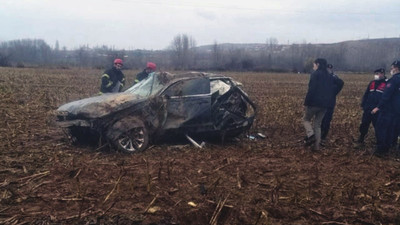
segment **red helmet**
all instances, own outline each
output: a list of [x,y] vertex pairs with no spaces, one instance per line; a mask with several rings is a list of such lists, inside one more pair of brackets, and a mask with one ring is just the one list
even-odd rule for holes
[[156,70],[156,64],[152,62],[148,62],[146,68],[153,69],[151,70]]
[[114,60],[114,64],[119,64],[123,65],[123,63],[122,59],[121,59],[118,58]]

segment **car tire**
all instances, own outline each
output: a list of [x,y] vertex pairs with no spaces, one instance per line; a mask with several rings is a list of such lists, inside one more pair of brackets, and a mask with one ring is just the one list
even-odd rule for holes
[[115,144],[120,151],[131,154],[136,152],[140,152],[144,150],[148,147],[149,142],[149,138],[148,131],[145,125],[144,125],[133,128],[119,136],[115,141]]

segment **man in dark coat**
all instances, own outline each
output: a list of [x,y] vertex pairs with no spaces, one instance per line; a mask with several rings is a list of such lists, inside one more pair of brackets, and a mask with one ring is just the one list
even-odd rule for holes
[[121,69],[123,65],[123,61],[120,59],[114,59],[114,64],[112,68],[105,71],[102,77],[101,81],[100,94],[105,93],[113,93],[120,92],[125,84],[125,76],[122,72]]
[[[307,147],[313,144],[313,150],[320,150],[321,132],[321,123],[326,111],[328,107],[333,107],[334,103],[334,87],[335,81],[334,77],[329,74],[327,70],[327,63],[326,59],[321,58],[317,58],[314,62],[314,69],[315,71],[311,74],[308,86],[308,90],[306,96],[304,104],[305,108],[305,113],[303,119],[303,124],[306,131],[305,144]],[[314,124],[311,122],[314,117]]]
[[134,84],[138,83],[143,80],[147,78],[149,75],[151,73],[156,71],[156,64],[152,62],[148,62],[145,69],[140,73],[136,75],[136,80],[135,78]]
[[374,79],[369,83],[365,92],[362,99],[361,106],[363,110],[362,120],[359,129],[360,135],[357,141],[358,145],[363,145],[365,137],[368,132],[370,124],[372,124],[375,129],[379,111],[372,115],[371,111],[378,105],[383,93],[386,86],[386,82],[387,82],[385,74],[385,68],[380,68],[374,71]]
[[400,61],[398,59],[392,63],[390,72],[392,76],[387,82],[386,87],[378,104],[372,111],[372,114],[376,114],[378,111],[380,112],[377,121],[376,125],[376,129],[377,145],[374,154],[379,157],[387,155],[389,152],[389,148],[392,147],[399,134],[400,120]]
[[328,107],[321,124],[321,145],[325,145],[325,140],[328,134],[330,128],[330,124],[333,117],[334,110],[336,103],[336,97],[338,93],[342,90],[344,83],[333,71],[333,65],[328,63],[327,68],[327,69],[330,75],[335,79],[334,84],[334,92],[333,107]]

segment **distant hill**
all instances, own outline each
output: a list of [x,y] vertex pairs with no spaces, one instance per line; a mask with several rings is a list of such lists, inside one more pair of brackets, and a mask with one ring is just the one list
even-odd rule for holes
[[[250,55],[260,55],[258,56],[269,55],[270,59],[277,58],[288,61],[288,58],[298,58],[298,60],[290,60],[292,65],[292,70],[299,70],[305,62],[307,58],[323,57],[335,65],[336,69],[354,71],[369,71],[375,68],[381,67],[388,68],[395,59],[400,59],[400,38],[381,38],[379,39],[369,39],[345,41],[337,43],[325,44],[313,44],[309,43],[305,44],[277,44],[275,45],[258,43],[244,44],[235,44],[229,43],[217,44],[218,51],[225,54],[231,52],[237,51]],[[195,48],[199,53],[209,53],[215,51],[215,45],[205,45]]]
[[42,39],[26,39],[9,41],[0,43],[0,66],[46,66],[63,68],[76,67],[87,67],[102,68],[109,67],[114,58],[124,58],[124,68],[141,69],[149,61],[157,63],[158,67],[164,70],[174,69],[181,70],[230,70],[241,71],[308,72],[312,71],[312,61],[319,56],[325,58],[334,65],[334,70],[361,72],[373,71],[377,68],[382,67],[389,69],[390,64],[396,59],[400,59],[400,38],[382,38],[378,39],[355,40],[329,44],[313,44],[309,43],[297,44],[279,44],[272,40],[268,43],[242,43],[238,44],[226,43],[200,46],[191,48],[172,46],[164,50],[118,50],[104,46],[91,48],[87,45],[74,50],[52,48]]
[[[273,46],[279,46],[280,49],[286,49],[290,46],[295,45],[307,45],[307,46],[311,45],[317,47],[336,47],[344,45],[348,47],[355,48],[364,48],[375,47],[387,49],[385,48],[391,48],[397,45],[398,48],[400,48],[400,38],[381,38],[379,39],[367,39],[346,41],[335,43],[323,44],[325,43],[310,44],[312,43],[304,43],[298,44],[300,43],[286,44],[276,44]],[[223,50],[240,49],[255,51],[261,51],[270,48],[271,45],[266,43],[222,43],[216,45]],[[199,51],[212,51],[215,45],[202,45],[195,48]]]

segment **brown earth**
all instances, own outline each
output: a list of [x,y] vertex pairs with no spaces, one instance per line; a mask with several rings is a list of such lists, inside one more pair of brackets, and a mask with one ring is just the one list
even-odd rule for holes
[[[122,154],[109,149],[70,145],[60,128],[55,126],[54,111],[63,103],[94,95],[98,93],[100,70],[15,69],[0,67],[0,223],[7,224],[400,224],[400,163],[394,154],[385,159],[372,156],[374,141],[372,128],[365,147],[355,150],[352,143],[356,136],[361,114],[359,102],[371,75],[353,74],[340,75],[346,83],[339,97],[327,146],[317,153],[303,147],[301,142],[304,132],[301,122],[303,111],[302,105],[309,76],[294,74],[238,73],[227,74],[242,82],[249,95],[258,104],[258,116],[250,134],[261,132],[268,137],[253,141],[242,137],[238,140],[222,145],[208,142],[205,149],[198,149],[189,144],[181,145],[162,144],[154,146],[142,153],[130,155]],[[130,83],[137,71],[124,71]]]

